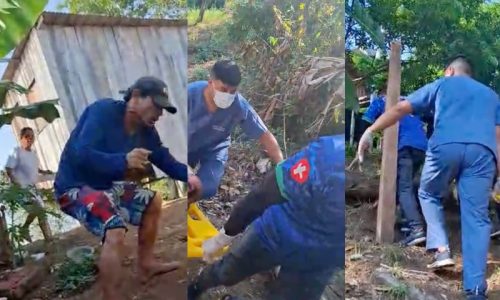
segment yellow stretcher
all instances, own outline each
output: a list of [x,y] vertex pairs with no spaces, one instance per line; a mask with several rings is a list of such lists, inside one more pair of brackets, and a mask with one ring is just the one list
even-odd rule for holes
[[[201,258],[203,255],[202,243],[206,240],[218,234],[218,231],[215,227],[203,213],[199,208],[195,202],[189,206],[188,211],[187,223],[188,227],[187,248],[187,254],[188,258]],[[228,247],[224,247],[219,254],[220,256],[227,251]]]

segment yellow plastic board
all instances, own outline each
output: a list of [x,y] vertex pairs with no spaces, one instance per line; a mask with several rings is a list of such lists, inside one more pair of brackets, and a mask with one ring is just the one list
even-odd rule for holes
[[[206,240],[213,237],[218,234],[218,230],[215,227],[199,208],[196,203],[194,203],[189,206],[188,210],[187,223],[188,227],[187,248],[187,254],[188,258],[201,258],[203,255],[202,243]],[[228,247],[225,247],[222,251],[221,255],[226,251]]]

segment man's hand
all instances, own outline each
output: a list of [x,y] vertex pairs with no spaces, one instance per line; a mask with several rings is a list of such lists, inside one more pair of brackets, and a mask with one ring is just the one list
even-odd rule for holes
[[201,198],[202,190],[202,184],[198,176],[192,174],[188,176],[188,205],[197,201]]
[[372,146],[373,140],[373,134],[370,128],[367,128],[361,137],[359,141],[357,155],[358,153],[359,162],[363,164],[364,158],[364,153]]
[[215,258],[219,253],[221,249],[230,244],[234,237],[229,236],[225,234],[224,227],[216,236],[205,241],[202,246],[203,252],[203,260],[209,263],[213,262]]
[[496,182],[493,189],[493,196],[494,200],[496,203],[500,203],[500,177],[497,177]]
[[127,160],[127,165],[129,169],[137,169],[144,170],[149,163],[149,159],[148,158],[151,153],[151,151],[141,148],[135,148],[127,154],[126,158]]

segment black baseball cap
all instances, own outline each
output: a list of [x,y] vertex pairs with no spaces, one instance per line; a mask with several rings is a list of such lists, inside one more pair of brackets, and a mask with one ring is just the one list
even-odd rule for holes
[[169,112],[169,113],[174,114],[177,112],[177,108],[169,101],[168,92],[167,86],[165,82],[155,77],[151,76],[146,76],[138,79],[129,89],[129,91],[136,89],[140,91],[141,96],[151,96],[155,104]]

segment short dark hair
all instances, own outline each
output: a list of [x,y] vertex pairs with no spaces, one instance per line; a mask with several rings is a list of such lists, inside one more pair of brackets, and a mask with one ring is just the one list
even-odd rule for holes
[[222,60],[216,62],[213,66],[211,71],[211,75],[213,79],[219,80],[228,85],[233,87],[237,87],[241,81],[241,75],[240,70],[238,66],[234,61],[230,60]]
[[22,128],[20,132],[20,136],[21,138],[27,135],[29,131],[30,132],[34,133],[33,129],[30,127],[26,127]]
[[473,71],[473,66],[471,62],[468,58],[468,57],[462,54],[458,54],[448,59],[447,63],[446,64],[446,68],[450,67],[453,64],[457,64],[457,63],[461,65],[463,69],[463,71],[470,75],[472,75]]

